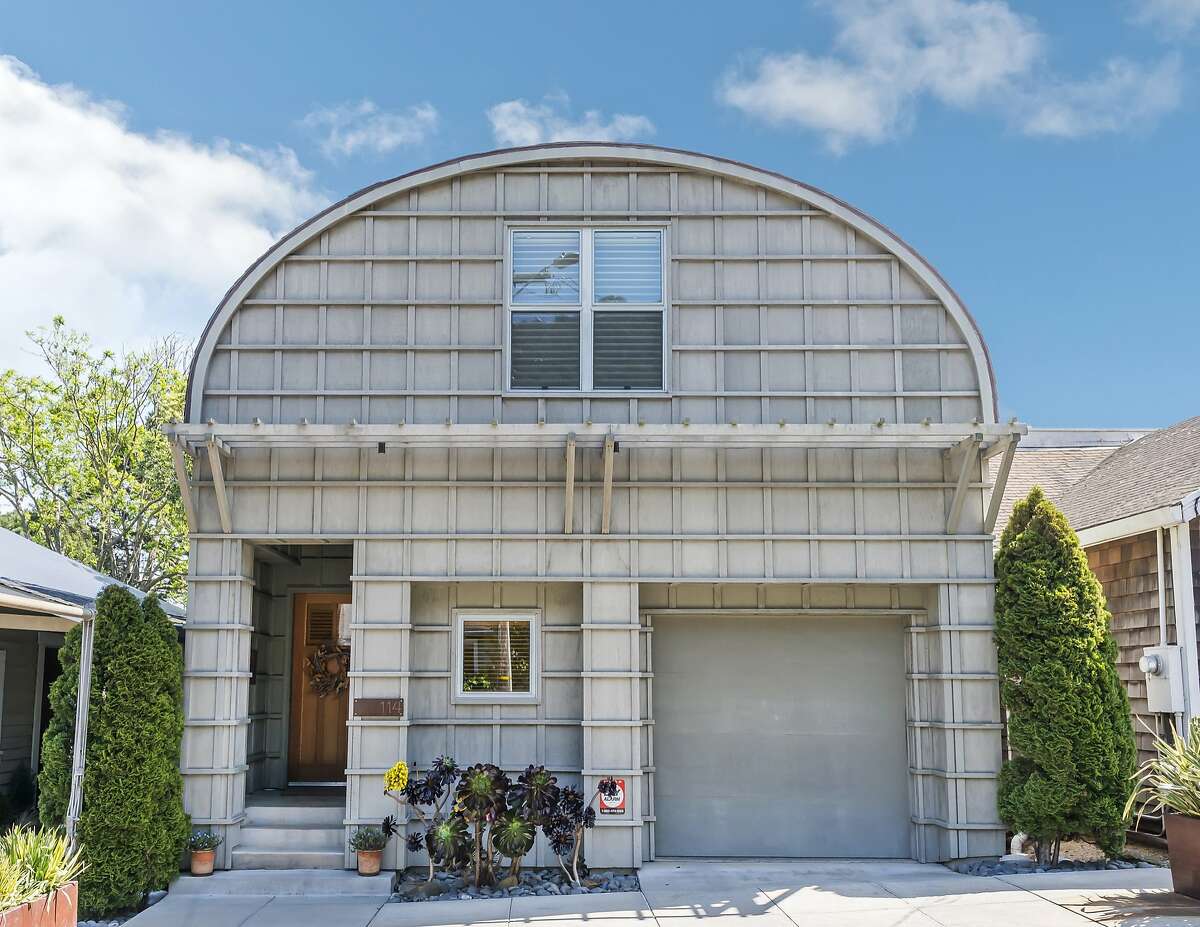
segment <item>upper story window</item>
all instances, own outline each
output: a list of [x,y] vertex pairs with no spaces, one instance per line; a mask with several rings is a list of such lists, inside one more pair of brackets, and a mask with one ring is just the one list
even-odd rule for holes
[[510,387],[514,390],[653,391],[663,390],[665,302],[663,276],[663,230],[658,228],[549,228],[510,230],[511,277],[508,294]]

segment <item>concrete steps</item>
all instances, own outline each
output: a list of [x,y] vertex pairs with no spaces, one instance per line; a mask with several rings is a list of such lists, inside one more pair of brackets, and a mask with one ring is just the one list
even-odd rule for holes
[[343,870],[345,866],[345,830],[343,824],[344,806],[338,801],[321,798],[290,798],[276,795],[258,802],[252,800],[247,805],[239,844],[230,853],[230,868],[239,871],[266,870]]
[[360,877],[356,872],[340,869],[335,871],[327,869],[255,870],[223,871],[207,877],[180,876],[170,887],[170,896],[183,895],[219,896],[226,895],[306,895],[367,896],[386,899],[391,893],[391,872],[372,877]]
[[309,850],[305,851],[282,848],[266,849],[246,849],[239,847],[230,852],[231,870],[268,870],[281,871],[297,869],[332,870],[341,870],[345,868],[345,858],[342,850]]
[[344,827],[302,826],[242,826],[241,833],[241,843],[237,849],[260,850],[284,847],[299,850],[325,850],[333,848],[340,848],[344,833]]

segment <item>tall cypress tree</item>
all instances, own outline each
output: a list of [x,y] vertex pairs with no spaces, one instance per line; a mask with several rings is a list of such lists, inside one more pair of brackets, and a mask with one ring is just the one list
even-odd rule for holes
[[1136,758],[1129,703],[1115,667],[1117,652],[1103,593],[1073,530],[1037,486],[1018,504],[1002,536],[996,556],[996,637],[1002,701],[1008,713],[1008,736],[1013,758],[1004,764],[1000,779],[999,808],[1001,818],[1015,831],[1024,832],[1036,841],[1041,862],[1056,862],[1062,838],[1078,835],[1092,838],[1108,855],[1116,855],[1124,845],[1124,806],[1130,791]]
[[[87,865],[80,881],[80,908],[93,915],[104,915],[135,907],[147,891],[165,887],[177,871],[190,826],[182,806],[182,779],[178,768],[183,728],[181,650],[174,628],[153,596],[140,603],[128,590],[112,585],[97,598],[83,808],[77,831]],[[41,818],[44,823],[61,823],[67,810],[78,686],[81,628],[71,630],[60,653],[63,671],[51,688],[52,718],[43,742],[44,763],[39,777]]]

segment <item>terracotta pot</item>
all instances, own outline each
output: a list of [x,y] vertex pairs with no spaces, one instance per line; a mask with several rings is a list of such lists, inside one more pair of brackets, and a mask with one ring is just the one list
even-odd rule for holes
[[0,927],[77,927],[77,883],[72,882],[55,892],[48,894],[28,903],[0,914]]
[[206,850],[192,850],[190,856],[190,871],[193,876],[207,876],[212,874],[214,869],[215,849],[208,849]]
[[1171,871],[1174,891],[1195,898],[1200,898],[1200,818],[1168,813],[1164,815]]
[[379,874],[381,869],[382,850],[357,850],[357,870],[359,875],[366,876],[374,876]]

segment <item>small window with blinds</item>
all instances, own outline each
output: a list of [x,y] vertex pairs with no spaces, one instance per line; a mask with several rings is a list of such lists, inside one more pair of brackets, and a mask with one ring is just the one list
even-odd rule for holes
[[510,276],[508,290],[508,356],[510,389],[515,391],[656,392],[663,390],[665,345],[664,229],[639,226],[622,228],[564,228],[512,229],[510,235]]
[[457,613],[456,618],[456,695],[459,700],[491,702],[506,701],[536,701],[538,674],[536,637],[537,633],[537,615],[530,613],[515,613],[495,611]]

